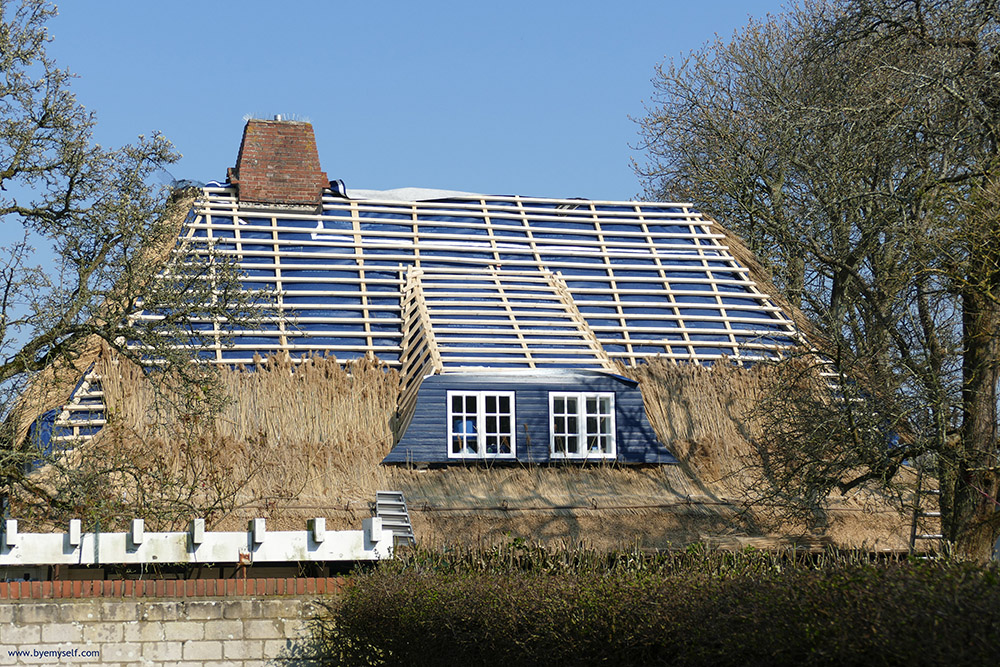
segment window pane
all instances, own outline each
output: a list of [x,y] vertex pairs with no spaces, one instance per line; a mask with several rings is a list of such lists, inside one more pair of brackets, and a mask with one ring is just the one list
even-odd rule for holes
[[575,394],[551,394],[552,408],[550,416],[550,423],[552,431],[552,455],[573,458],[583,458],[595,456],[612,456],[614,452],[614,394],[584,393]]
[[469,457],[484,457],[504,455],[511,456],[514,452],[513,429],[515,425],[513,418],[514,400],[512,396],[486,392],[472,393],[450,394],[450,440],[449,451],[452,456]]

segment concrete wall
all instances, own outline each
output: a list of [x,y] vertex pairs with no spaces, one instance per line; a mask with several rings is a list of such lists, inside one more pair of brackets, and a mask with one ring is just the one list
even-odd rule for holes
[[158,665],[216,667],[313,664],[303,655],[306,650],[307,622],[323,608],[318,602],[343,590],[343,579],[298,579],[151,581],[72,581],[0,583],[0,665],[78,664],[83,665]]

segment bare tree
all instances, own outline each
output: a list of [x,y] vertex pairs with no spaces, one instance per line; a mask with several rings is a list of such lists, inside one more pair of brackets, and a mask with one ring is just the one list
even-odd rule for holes
[[787,392],[804,384],[790,381],[783,386],[771,442],[762,443],[771,481],[781,493],[814,503],[831,491],[871,483],[888,484],[901,464],[929,452],[938,457],[946,535],[964,554],[986,558],[1000,530],[997,508],[998,279],[998,231],[994,202],[1000,177],[1000,14],[995,0],[843,0],[831,3],[809,3],[781,17],[749,25],[727,42],[719,41],[657,72],[655,104],[640,122],[650,160],[641,168],[650,193],[680,191],[735,228],[770,265],[780,286],[822,332],[814,343],[835,369],[836,400],[810,400]]
[[[112,457],[93,456],[81,464],[82,449],[70,459],[58,452],[47,454],[24,440],[25,428],[49,394],[73,388],[89,352],[102,345],[137,363],[162,369],[160,384],[169,380],[169,396],[206,415],[212,411],[212,368],[191,363],[190,346],[204,336],[205,323],[254,316],[253,297],[241,292],[236,267],[214,256],[209,246],[194,254],[175,247],[178,231],[192,201],[181,192],[170,198],[150,181],[155,172],[179,157],[167,140],[156,133],[116,150],[93,143],[94,115],[77,102],[69,86],[73,76],[46,55],[46,23],[56,9],[43,0],[0,2],[0,206],[5,232],[16,241],[0,251],[0,473],[6,492],[53,513],[88,512],[87,503],[78,501],[82,488],[107,488]],[[40,480],[25,470],[59,461],[64,470],[70,461],[89,477],[68,476],[62,488]],[[140,472],[145,461],[133,461]]]

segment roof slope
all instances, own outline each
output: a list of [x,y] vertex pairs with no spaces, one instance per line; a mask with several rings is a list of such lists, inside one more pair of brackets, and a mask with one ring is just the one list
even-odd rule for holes
[[[265,205],[240,200],[235,184],[210,184],[204,187],[181,231],[181,238],[195,240],[191,252],[214,252],[233,259],[245,275],[244,288],[266,294],[271,306],[254,330],[231,330],[224,321],[195,321],[191,327],[204,332],[194,352],[199,358],[226,365],[249,364],[275,354],[297,359],[319,352],[345,360],[373,355],[413,379],[435,370],[469,367],[509,367],[515,357],[529,366],[546,357],[546,364],[608,370],[611,361],[633,366],[652,356],[710,364],[726,356],[738,364],[779,357],[799,340],[796,326],[770,296],[759,289],[748,268],[735,258],[723,230],[686,204],[594,201],[448,193],[447,198],[401,201],[396,191],[381,199],[377,192],[365,191],[366,199],[350,199],[340,190],[324,189],[320,208]],[[454,300],[480,302],[454,305],[476,315],[456,323],[436,303],[427,310],[435,351],[410,337],[407,342],[414,351],[405,351],[406,279],[411,270],[426,294],[443,295],[447,281],[479,286]],[[506,333],[495,330],[476,344],[471,332],[486,329],[486,306],[500,306],[518,303]],[[523,294],[532,290],[536,307],[548,299],[546,337],[538,338]],[[505,333],[522,336],[525,343],[506,348]],[[568,315],[575,323],[568,329],[553,326]],[[62,429],[77,435],[72,413]]]
[[465,273],[494,270],[539,277],[559,273],[570,298],[609,357],[632,366],[648,356],[707,362],[727,356],[741,361],[775,357],[797,341],[794,324],[768,296],[760,291],[724,243],[726,236],[713,229],[713,222],[684,204],[592,201],[470,195],[429,201],[353,200],[327,190],[318,212],[258,208],[238,201],[235,187],[212,184],[205,189],[184,232],[190,237],[211,239],[217,251],[234,258],[246,274],[246,288],[273,291],[276,310],[257,331],[236,332],[235,345],[227,349],[208,334],[204,342],[218,363],[247,363],[257,354],[323,352],[345,359],[372,354],[394,366],[400,363],[403,318],[400,301],[407,268]]

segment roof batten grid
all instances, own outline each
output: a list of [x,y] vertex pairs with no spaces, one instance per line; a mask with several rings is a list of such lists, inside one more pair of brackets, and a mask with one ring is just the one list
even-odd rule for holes
[[[235,213],[231,219],[232,243],[236,252],[237,262],[241,260],[243,256],[243,248],[240,219]],[[220,343],[217,354],[217,359],[221,357],[221,345]],[[233,330],[228,330],[229,335],[233,335]]]
[[[617,241],[616,246],[624,250],[641,250],[648,253],[647,239],[683,241],[691,238],[691,233],[624,231],[615,232],[618,237],[635,239],[631,242]],[[303,233],[326,232],[329,237],[335,235],[335,230],[327,228],[318,229],[314,224],[328,222],[350,222],[350,217],[329,215],[308,217],[302,215],[294,216],[290,214],[281,218],[290,222],[303,222],[302,226],[284,225],[288,231]],[[469,223],[435,219],[435,227],[454,229],[456,232],[422,232],[425,239],[447,240],[468,239]],[[390,230],[379,230],[378,236],[397,239],[402,243],[412,241],[414,231]],[[503,214],[491,214],[492,228],[497,231],[523,231],[523,226],[496,222]],[[556,226],[535,225],[533,229],[536,233],[559,234],[564,231],[557,225],[568,221],[555,219]],[[549,238],[544,242],[550,245],[578,246],[584,241]],[[659,247],[673,247],[692,255],[690,243],[661,243]],[[598,238],[600,232],[593,229],[574,229],[573,235]],[[228,228],[229,224],[206,221],[201,223],[202,227]],[[366,217],[366,223],[397,225],[393,222]],[[725,234],[705,234],[704,238],[719,241],[726,240]],[[633,220],[604,220],[610,223],[624,224],[637,222]],[[327,241],[305,242],[309,245],[325,245]],[[729,250],[726,245],[718,243],[719,250]],[[367,213],[372,213],[367,207],[360,209]],[[207,211],[212,214],[219,216],[219,211]],[[518,219],[507,214],[509,220]],[[222,215],[229,215],[230,211],[225,211]],[[672,221],[679,226],[682,222]]]
[[420,279],[423,274],[422,269],[412,272],[414,284],[414,303],[418,314],[419,320],[423,325],[423,336],[429,349],[434,370],[439,372],[444,370],[444,361],[441,355],[439,346],[436,341],[430,312],[427,305],[423,287]]
[[[218,317],[214,317],[212,323],[213,344],[211,347],[214,351],[216,363],[222,363],[221,329]],[[211,258],[210,259],[209,274],[213,287],[216,285],[216,268]],[[210,246],[214,245],[213,240],[213,230],[210,225],[206,231],[206,237]],[[213,306],[216,305],[218,297],[215,290],[213,288],[211,300]],[[230,220],[235,221],[236,213],[232,211]]]
[[602,367],[606,370],[614,370],[611,360],[606,351],[601,344],[594,331],[589,325],[577,307],[561,275],[547,273],[546,277],[548,282],[559,296],[571,319],[582,334],[590,354],[600,360]]
[[[281,252],[284,257],[323,259],[370,259],[364,252],[337,254],[310,252]],[[424,250],[456,250],[473,251],[481,249],[477,246],[465,247],[455,244],[435,244],[424,243]],[[394,254],[380,254],[379,259],[397,262],[401,260],[412,261],[413,257],[410,252]],[[475,258],[467,259],[457,255],[448,259],[449,263],[477,264],[482,266],[482,260]],[[580,263],[567,260],[550,261],[544,263],[545,267],[558,266],[573,267]],[[527,260],[516,260],[506,259],[503,264],[527,267],[537,266],[534,262]],[[702,273],[702,267],[670,266],[673,271]],[[531,251],[515,248],[502,248],[505,254],[529,255]],[[696,257],[689,255],[659,255],[663,259],[696,260]],[[608,252],[605,256],[612,258],[629,258],[638,256],[632,253]],[[636,269],[649,268],[648,264],[635,263],[631,264],[621,263],[619,267],[625,269]],[[576,248],[568,249],[578,256],[602,256],[595,252],[590,252]],[[704,278],[680,279],[678,280],[699,284],[704,284]],[[235,251],[220,249],[218,255],[236,256]],[[748,270],[740,268],[726,269],[727,272],[748,273]],[[264,251],[256,255],[264,257],[274,256],[274,252]],[[744,281],[734,279],[727,281],[731,284],[745,284]],[[351,244],[333,244],[328,247],[351,247]],[[192,254],[203,255],[208,253],[194,248]],[[643,282],[660,283],[658,279],[647,280]],[[489,246],[482,246],[482,250],[490,250]],[[375,245],[367,243],[369,250]],[[391,248],[401,247],[394,244]],[[427,261],[426,254],[423,261]]]
[[[633,207],[640,222],[641,228],[646,235],[646,240],[653,252],[654,261],[661,279],[667,301],[672,307],[670,308],[679,323],[681,339],[687,343],[686,348],[694,359],[694,351],[690,344],[690,338],[683,324],[677,304],[676,297],[678,292],[673,289],[662,264],[661,258],[655,251],[656,247],[645,219],[643,208],[637,204]],[[664,347],[666,352],[673,352],[670,341],[665,341]],[[651,319],[660,319],[656,317]]]
[[[541,271],[545,268],[538,250],[536,241],[520,197],[515,198],[521,226],[528,241],[530,252],[534,261],[534,266],[536,270]],[[505,260],[509,263],[510,260]]]
[[[735,350],[752,333],[779,337],[778,341],[764,340],[753,348],[780,347],[792,328],[777,308],[746,279],[749,270],[735,265],[722,235],[694,225],[701,217],[680,205],[646,205],[611,202],[598,209],[597,202],[516,197],[454,197],[446,201],[408,202],[371,200],[349,201],[325,195],[323,215],[285,211],[272,218],[271,244],[251,242],[241,233],[210,231],[230,226],[236,204],[230,189],[208,187],[201,208],[219,214],[219,220],[195,221],[203,237],[212,236],[220,254],[231,255],[255,277],[274,275],[280,315],[287,312],[286,296],[308,305],[295,319],[301,330],[289,334],[281,347],[292,352],[333,349],[384,355],[390,364],[399,353],[402,319],[398,306],[385,298],[401,286],[400,267],[431,264],[462,275],[491,266],[502,271],[504,287],[509,287],[509,272],[538,275],[565,269],[574,287],[568,291],[602,344],[621,345],[627,336],[630,346],[611,353],[632,363],[661,349],[674,356],[670,344],[694,317],[702,322],[698,334],[724,335]],[[532,340],[523,324],[530,321],[526,307],[550,319],[557,314],[532,294],[545,292],[535,284],[523,284],[506,298],[517,314],[525,340]],[[686,298],[712,295],[715,315],[694,315],[677,309]],[[685,358],[706,359],[697,349],[721,346],[719,341],[682,341],[689,348]],[[273,349],[274,328],[256,333],[259,348]],[[604,223],[615,224],[613,243]],[[356,326],[356,330],[333,330],[332,325]],[[719,277],[709,271],[714,265],[727,275]],[[296,269],[290,276],[284,269],[287,262]],[[656,322],[681,324],[660,328]],[[745,301],[723,297],[745,295]]]
[[[754,298],[757,302],[756,311],[764,312],[768,318],[767,323],[785,327],[785,330],[740,330],[740,334],[771,337],[781,334],[788,338],[790,342],[799,340],[795,323],[784,315],[780,308],[770,302],[770,296],[760,291],[755,281],[748,279],[747,286],[748,298]],[[734,329],[733,338],[737,358],[747,356],[741,354],[740,347],[765,351],[771,351],[780,358],[783,356],[783,346],[771,344],[743,342],[737,343]],[[747,317],[743,318],[729,317],[727,325],[732,330],[731,322],[752,320],[750,321],[759,322],[757,318]],[[736,259],[727,251],[727,261],[731,267],[737,267]],[[718,292],[718,281],[713,281],[713,287]],[[706,227],[711,224],[711,220],[706,220]],[[727,267],[726,271],[731,273],[733,269]],[[767,359],[767,355],[761,355],[762,357]],[[720,309],[724,313],[728,311]],[[741,366],[743,361],[739,359]]]
[[[284,284],[280,259],[280,254],[275,254],[273,272],[275,278],[276,302],[276,306],[278,314],[277,322],[279,334],[279,345],[286,349],[288,345],[288,314],[284,300]],[[271,215],[270,220],[270,226],[271,238],[274,250],[277,250],[277,244],[279,240],[277,217]]]
[[522,348],[529,368],[536,368],[535,360],[532,355],[532,351],[518,325],[518,321],[511,304],[507,297],[502,284],[498,276],[496,266],[491,269],[491,273],[495,287],[501,298],[508,316]]
[[[564,298],[550,273],[537,274],[522,272],[509,274],[491,265],[476,271],[460,274],[438,269],[424,271],[420,281],[431,312],[435,339],[450,370],[459,370],[454,366],[474,363],[477,367],[514,366],[536,368],[542,365],[587,368],[606,365],[600,346],[587,338],[586,323],[573,317],[571,303]],[[459,317],[445,317],[456,313]]]
[[402,328],[403,336],[400,343],[401,351],[398,358],[402,373],[403,383],[399,404],[400,414],[409,414],[416,397],[416,392],[423,378],[429,372],[442,372],[443,366],[439,351],[433,337],[434,333],[430,324],[430,319],[423,298],[421,285],[418,277],[423,270],[412,265],[406,271],[401,292]]
[[421,265],[420,260],[420,245],[419,222],[417,207],[416,203],[413,203],[410,208],[412,224],[413,261],[415,267],[420,268]]
[[[732,347],[733,357],[739,365],[743,365],[741,359],[739,359],[739,349],[736,345],[736,341],[728,315],[716,283],[714,274],[707,258],[703,255],[703,263],[710,288],[715,300],[715,303],[719,310],[727,337]],[[704,241],[703,239],[697,238],[694,240],[699,247],[706,245],[713,246],[717,251],[721,245],[713,240]],[[702,227],[707,231],[712,223],[708,222]],[[728,265],[736,262],[727,261]],[[719,253],[721,256],[721,249]]]
[[483,221],[493,253],[494,259],[494,266],[498,268],[502,265],[502,261],[500,255],[497,241],[493,229],[492,220],[485,199],[481,199],[479,202],[482,208]]
[[709,278],[709,283],[721,316],[724,322],[725,328],[728,332],[728,338],[732,346],[732,358],[738,365],[742,366],[743,362],[740,356],[740,351],[732,324],[732,319],[716,283],[714,273],[709,266],[706,272]]
[[365,279],[365,259],[361,250],[362,246],[362,232],[358,208],[356,202],[351,202],[351,222],[354,233],[355,252],[358,269],[358,283],[362,293],[360,297],[361,301],[363,320],[362,324],[365,333],[366,343],[370,350],[375,346],[371,333],[371,324],[369,320],[368,297],[368,290]]
[[[436,227],[454,227],[456,232],[434,232],[420,231],[421,245],[452,248],[456,246],[455,241],[465,241],[460,244],[472,248],[491,248],[490,241],[469,241],[468,226],[444,221],[435,224]],[[317,240],[279,240],[278,245],[313,247],[340,247],[351,245],[348,236],[342,233],[338,235],[325,228],[319,230],[314,226],[291,227],[286,225],[282,227],[288,233],[312,233]],[[645,257],[652,254],[647,241],[667,236],[661,233],[650,232],[646,234],[628,234],[635,242],[616,242],[616,249],[607,251],[612,257]],[[404,248],[413,249],[414,232],[386,230],[378,232],[378,241],[365,240],[365,247]],[[544,246],[554,250],[560,247],[577,252],[596,252],[600,239],[595,238],[593,243],[576,240],[547,238]],[[696,257],[691,243],[676,244],[661,244],[656,248],[657,254],[679,259]],[[512,238],[507,243],[497,241],[497,250],[516,251],[521,239]],[[532,229],[535,234],[558,234],[564,232],[558,228],[548,227]],[[523,231],[523,227],[507,225],[501,226],[495,223],[490,226],[496,231]],[[201,229],[228,229],[230,226],[203,222],[195,225]],[[599,237],[601,233],[591,230],[574,230],[574,235]],[[673,239],[691,239],[691,235],[670,234]],[[728,247],[718,243],[712,247],[720,251],[728,251]],[[749,273],[749,269],[742,267],[733,267],[738,272]],[[378,224],[382,221],[365,219],[368,224]],[[627,232],[616,232],[616,236],[625,236]],[[712,235],[716,241],[725,237]],[[665,251],[670,248],[676,249],[673,253]]]
[[[628,362],[631,366],[636,366],[628,325],[622,305],[614,271],[610,259],[603,232],[602,232],[595,204],[590,202],[589,207],[592,217],[594,229],[598,235],[598,241],[600,250],[612,295],[617,308],[619,322],[622,328],[620,332],[620,341],[616,341],[615,344],[623,344],[627,353]],[[617,356],[613,352],[611,356]]]

